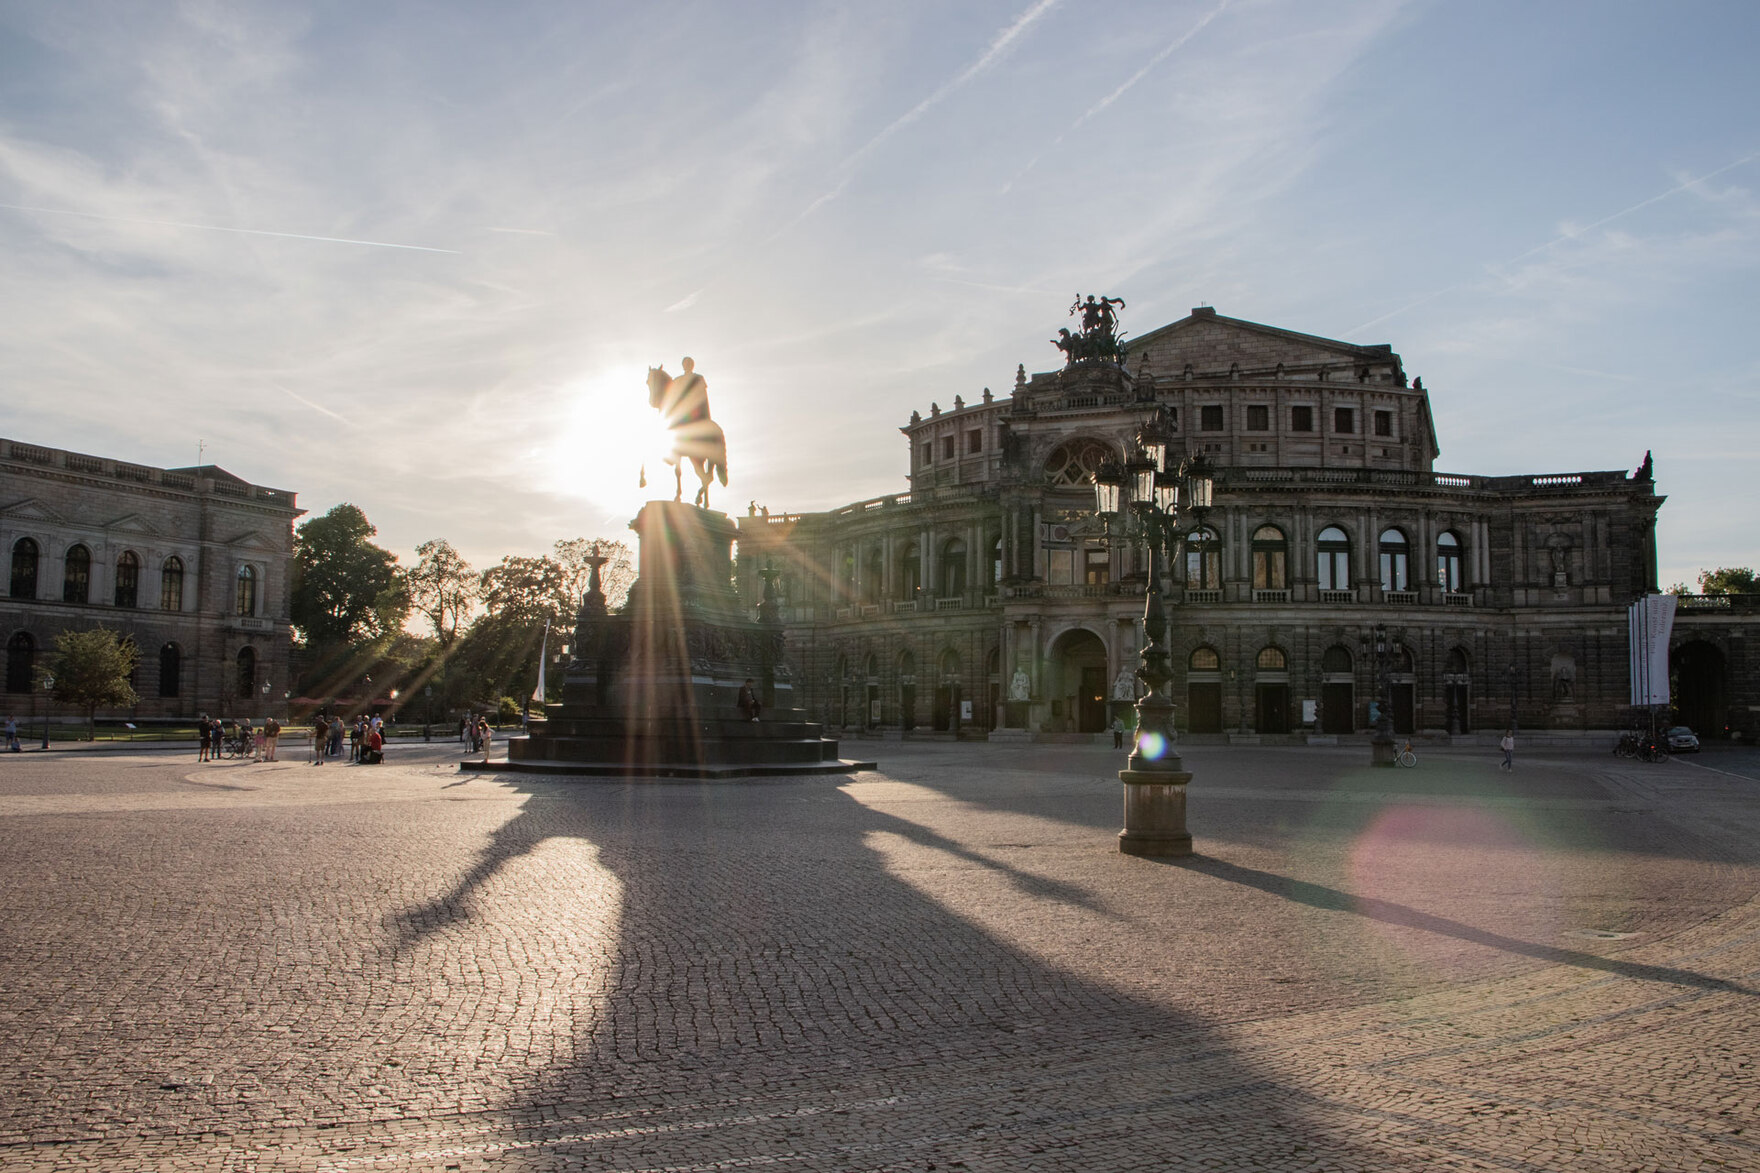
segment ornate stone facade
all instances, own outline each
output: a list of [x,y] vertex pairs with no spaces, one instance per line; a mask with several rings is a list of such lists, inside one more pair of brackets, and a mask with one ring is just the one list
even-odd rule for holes
[[134,641],[140,655],[133,685],[140,698],[130,717],[192,717],[203,712],[216,715],[286,715],[282,696],[290,687],[291,630],[289,600],[293,520],[301,514],[290,492],[253,485],[217,467],[163,469],[0,439],[0,551],[9,571],[0,588],[0,638],[8,652],[1,705],[21,716],[42,711],[46,699],[31,687],[33,672],[62,630],[107,627]]
[[[1378,686],[1376,625],[1387,647],[1394,721],[1399,733],[1465,733],[1519,726],[1564,731],[1620,727],[1629,717],[1626,604],[1657,587],[1654,529],[1660,504],[1650,468],[1493,477],[1434,471],[1439,449],[1427,392],[1388,345],[1359,346],[1229,318],[1203,308],[1129,343],[1124,363],[1073,360],[1062,370],[1017,378],[1011,394],[914,414],[908,426],[911,490],[820,514],[749,516],[741,522],[741,588],[755,601],[757,572],[767,561],[779,572],[789,644],[809,712],[843,728],[995,731],[1037,736],[1098,732],[1128,707],[1140,640],[1146,563],[1140,550],[1109,547],[1093,514],[1092,472],[1104,459],[1120,459],[1148,413],[1164,408],[1175,429],[1175,448],[1216,466],[1214,508],[1190,517],[1166,580],[1180,725],[1190,733],[1343,735],[1367,729]],[[1682,687],[1716,694],[1691,715],[1706,729],[1751,724],[1757,666],[1739,633],[1751,621],[1688,599],[1677,622],[1675,645],[1703,644],[1706,679]],[[1009,699],[1024,675],[1026,700]]]

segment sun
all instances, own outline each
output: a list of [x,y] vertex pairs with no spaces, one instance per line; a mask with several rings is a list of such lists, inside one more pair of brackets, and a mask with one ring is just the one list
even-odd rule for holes
[[[672,480],[672,469],[663,462],[672,442],[658,412],[648,405],[645,367],[617,367],[594,374],[564,388],[560,396],[557,426],[547,442],[553,492],[613,510],[626,509],[633,514],[643,501],[658,494],[659,482]],[[637,486],[644,468],[649,482],[647,490]]]

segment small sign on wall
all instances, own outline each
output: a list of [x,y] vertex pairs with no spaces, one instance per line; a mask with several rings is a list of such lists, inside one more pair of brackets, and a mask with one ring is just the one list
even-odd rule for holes
[[962,700],[960,703],[960,713],[962,721],[970,721],[973,717],[973,702],[969,700]]
[[1301,703],[1302,720],[1303,724],[1314,724],[1317,719],[1317,702],[1312,699],[1304,699]]

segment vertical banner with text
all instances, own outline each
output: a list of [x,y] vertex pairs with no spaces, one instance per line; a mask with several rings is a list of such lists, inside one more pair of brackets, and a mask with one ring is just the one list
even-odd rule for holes
[[1630,677],[1631,684],[1630,701],[1631,706],[1649,707],[1670,704],[1668,651],[1677,601],[1673,595],[1650,594],[1631,604],[1628,610]]

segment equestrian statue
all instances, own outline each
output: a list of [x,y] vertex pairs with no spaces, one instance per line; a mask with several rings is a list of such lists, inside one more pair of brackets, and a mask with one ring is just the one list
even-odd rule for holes
[[[706,379],[694,371],[694,361],[688,357],[682,360],[683,374],[673,379],[664,368],[650,367],[647,378],[650,405],[659,411],[671,434],[673,448],[664,461],[674,467],[676,486],[675,501],[682,501],[682,469],[688,458],[700,483],[693,503],[706,509],[709,505],[709,485],[717,476],[724,487],[728,484],[728,465],[724,431],[710,417]],[[647,485],[644,466],[641,472],[640,486]]]

